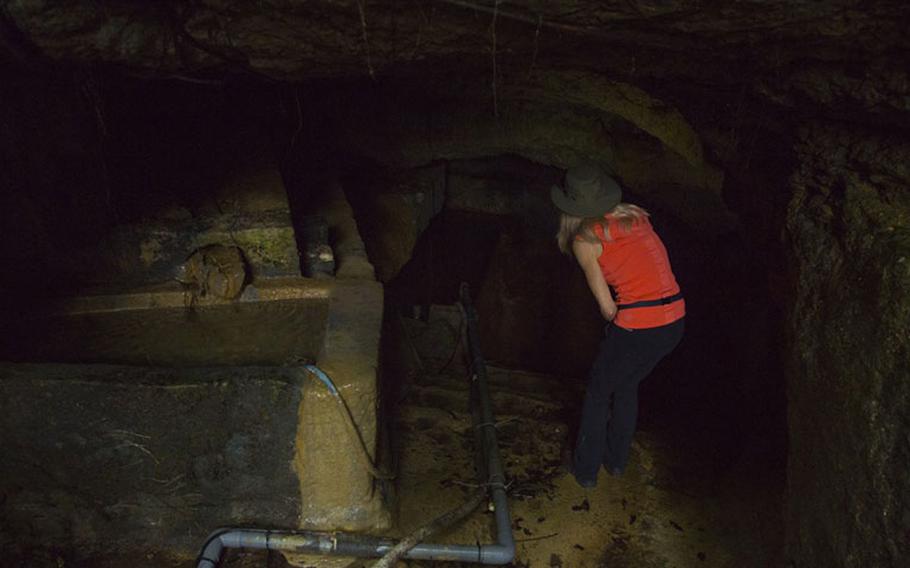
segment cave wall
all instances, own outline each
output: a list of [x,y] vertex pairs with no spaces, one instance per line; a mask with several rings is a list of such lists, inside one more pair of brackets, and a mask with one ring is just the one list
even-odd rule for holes
[[[783,505],[786,562],[793,567],[836,566],[903,566],[908,560],[907,470],[910,445],[908,385],[907,255],[908,205],[907,134],[910,127],[910,87],[906,75],[906,52],[897,52],[885,33],[878,42],[857,43],[855,50],[816,45],[802,51],[782,42],[744,64],[747,74],[731,74],[725,92],[712,94],[670,76],[650,78],[651,89],[682,108],[703,138],[708,156],[724,167],[724,200],[739,216],[760,284],[766,312],[754,312],[769,335],[745,334],[740,339],[756,343],[745,350],[762,372],[785,373],[786,399],[768,391],[753,393],[765,399],[766,414],[777,412],[772,404],[786,405],[787,443],[786,489]],[[763,384],[774,389],[773,378]],[[742,300],[754,298],[751,289]],[[717,76],[709,81],[724,84]]]
[[[720,201],[738,214],[747,251],[757,259],[753,301],[768,305],[767,344],[750,347],[750,357],[762,358],[769,385],[779,384],[777,353],[785,356],[790,447],[787,506],[787,555],[794,566],[903,565],[907,556],[907,327],[907,133],[910,127],[905,1],[901,0],[792,2],[784,1],[703,4],[617,1],[581,2],[568,11],[562,2],[509,3],[497,16],[493,8],[456,2],[381,10],[372,2],[267,3],[201,2],[182,12],[169,2],[154,10],[141,3],[77,3],[7,2],[9,21],[28,39],[24,44],[55,59],[88,64],[108,61],[135,75],[221,84],[237,75],[258,80],[358,77],[360,90],[375,95],[374,85],[410,76],[412,89],[434,88],[449,95],[450,104],[420,108],[403,98],[398,106],[356,96],[335,101],[348,119],[343,144],[397,167],[413,167],[438,157],[480,156],[509,151],[561,167],[580,157],[601,156],[619,165],[625,181],[660,200],[680,200],[676,210],[702,211]],[[637,119],[649,136],[610,138],[624,129],[602,128],[603,108],[588,96],[561,98],[578,83],[548,82],[538,74],[544,69],[585,69],[592,80],[601,74],[648,91],[650,100],[671,103],[704,143],[704,163],[721,167],[723,179],[654,140],[672,139],[647,120]],[[62,241],[47,238],[61,214],[29,191],[3,197],[16,212],[16,239],[3,243],[26,271],[28,261]],[[61,135],[43,148],[31,142],[29,175],[4,170],[4,184],[26,188],[66,163],[91,164],[90,144],[59,155],[51,151],[67,139]],[[83,201],[92,232],[106,222],[91,223],[107,209],[96,173],[89,175]],[[45,108],[41,85],[22,84],[20,109]],[[445,78],[459,64],[483,86],[468,89]],[[55,132],[68,123],[37,113],[27,127]],[[93,141],[91,104],[77,120],[88,133],[75,139]],[[534,79],[509,100],[508,82],[522,86],[521,76]],[[699,186],[720,189],[722,193],[674,191]],[[689,202],[692,195],[716,197],[715,201]],[[637,145],[646,151],[622,155],[622,149]],[[773,342],[786,329],[786,347]],[[785,308],[786,324],[773,313]]]
[[0,65],[0,160],[0,222],[3,228],[0,259],[12,269],[0,285],[11,292],[3,298],[71,295],[81,290],[120,288],[167,281],[179,276],[179,267],[194,249],[215,243],[239,245],[244,251],[252,275],[296,275],[300,273],[294,231],[280,163],[281,151],[291,136],[282,129],[288,122],[281,91],[240,84],[226,89],[176,82],[151,82],[122,76],[109,69],[61,69],[44,62],[29,68],[3,61]]
[[787,217],[787,239],[794,282],[792,311],[789,316],[788,398],[789,406],[789,457],[786,507],[788,554],[795,566],[900,566],[910,558],[910,408],[910,353],[907,336],[910,325],[910,183],[910,146],[902,132],[816,122],[800,129],[796,145],[801,161],[791,180],[795,193]]
[[56,75],[26,72],[0,63],[0,164],[0,224],[2,231],[0,242],[0,259],[6,267],[0,288],[6,289],[2,299],[15,301],[16,294],[57,287],[52,275],[57,264],[76,248],[100,241],[115,223],[110,197],[110,179],[105,168],[99,119],[94,110],[96,87],[87,76],[78,72],[60,73]]
[[[211,524],[381,531],[391,523],[387,501],[345,441],[335,401],[319,383],[305,377],[298,389],[249,379],[245,366],[214,346],[222,336],[229,350],[254,345],[255,331],[238,318],[247,303],[226,305],[225,325],[210,322],[188,342],[159,324],[154,309],[168,310],[160,296],[172,295],[177,326],[187,332],[186,320],[200,317],[193,300],[165,271],[141,279],[121,254],[128,252],[152,260],[183,258],[203,242],[193,239],[200,223],[208,229],[206,236],[243,247],[254,276],[299,275],[287,197],[270,136],[273,118],[283,117],[279,90],[265,102],[256,95],[264,91],[242,85],[226,90],[129,79],[111,71],[7,68],[0,60],[0,225],[3,231],[0,262],[12,267],[0,282],[0,324],[18,332],[5,337],[47,347],[65,326],[56,321],[44,335],[39,316],[79,298],[105,303],[111,293],[168,280],[161,293],[123,294],[123,299],[150,303],[128,328],[150,331],[154,348],[173,343],[194,353],[208,353],[214,359],[189,365],[239,364],[214,373],[201,373],[198,386],[183,388],[198,375],[175,373],[174,385],[147,388],[157,371],[180,362],[152,360],[146,349],[92,315],[72,347],[79,363],[97,363],[93,354],[120,339],[126,354],[146,353],[126,372],[104,367],[109,384],[96,380],[90,367],[78,363],[47,379],[44,365],[20,363],[61,359],[3,349],[0,383],[16,396],[3,398],[6,454],[19,456],[3,470],[0,504],[7,507],[0,546],[14,564],[36,546],[62,548],[59,562],[86,564],[85,554],[111,555],[139,549],[187,558],[196,552]],[[243,301],[280,301],[282,320],[295,310],[273,292],[327,297],[332,308],[325,324],[325,343],[302,359],[312,359],[334,379],[357,423],[367,451],[374,455],[377,442],[377,364],[383,293],[366,258],[355,258],[362,248],[350,210],[338,185],[321,188],[329,199],[326,216],[336,237],[338,280],[323,281],[283,278],[248,286]],[[228,482],[215,493],[236,495],[224,502],[224,517],[196,499],[174,505],[150,493],[163,488],[152,465],[137,475],[134,461],[103,464],[115,479],[149,483],[132,499],[100,477],[86,482],[96,461],[73,423],[93,430],[99,422],[148,433],[135,435],[170,452],[175,479]],[[281,507],[252,495],[249,508],[230,478],[245,488],[262,487],[245,467],[258,461],[247,452],[248,444],[265,445],[270,434],[280,438],[274,460],[259,460],[263,471],[282,469],[273,488]],[[255,436],[240,435],[239,452],[229,452],[236,441],[210,436],[203,452],[174,433],[222,428],[225,419],[254,428]],[[238,377],[237,392],[210,396],[212,412],[197,416],[199,397],[227,388],[223,376]],[[307,317],[285,337],[294,339],[319,317]],[[170,390],[197,392],[170,405],[166,399]],[[281,425],[260,423],[251,414],[273,413]],[[128,411],[116,412],[118,397],[131,399]],[[82,288],[89,280],[110,285],[103,290]],[[120,314],[137,306],[119,305],[102,312]],[[122,248],[124,230],[139,239]],[[117,538],[103,539],[115,524],[122,530]],[[279,356],[281,369],[301,358]],[[277,396],[284,400],[283,410],[268,403]],[[219,334],[237,324],[241,334]],[[276,321],[260,312],[257,323]],[[277,271],[256,270],[272,264]]]

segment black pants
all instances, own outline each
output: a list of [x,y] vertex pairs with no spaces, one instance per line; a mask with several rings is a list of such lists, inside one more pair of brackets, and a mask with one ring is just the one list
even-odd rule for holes
[[590,371],[574,458],[575,477],[581,481],[595,481],[601,464],[611,471],[620,472],[625,469],[637,421],[639,383],[651,372],[658,362],[678,345],[684,333],[684,319],[662,327],[638,330],[626,330],[612,324],[608,324],[596,358]]

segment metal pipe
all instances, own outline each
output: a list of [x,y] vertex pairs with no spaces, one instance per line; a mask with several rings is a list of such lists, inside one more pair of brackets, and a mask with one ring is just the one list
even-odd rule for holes
[[[345,533],[333,533],[245,529],[236,529],[215,533],[208,541],[197,561],[197,568],[212,568],[216,567],[225,548],[262,549],[310,554],[368,558],[381,558],[395,545],[395,541],[373,537],[362,537]],[[487,564],[506,564],[514,558],[514,546],[508,547],[500,544],[468,545],[425,544],[416,545],[403,556],[409,559],[468,562]]]
[[[471,302],[467,284],[461,284],[461,301],[464,312],[466,333],[472,360],[472,390],[480,404],[479,412],[473,412],[475,431],[480,432],[482,446],[478,469],[482,477],[481,482],[489,486],[495,514],[497,538],[496,544],[454,545],[421,543],[410,549],[403,557],[410,559],[469,562],[493,565],[502,565],[513,561],[515,548],[505,488],[505,479],[499,456],[494,419],[487,383],[486,368],[481,354],[476,324],[477,317]],[[263,549],[301,553],[355,557],[382,557],[395,545],[395,541],[378,537],[362,536],[341,532],[293,531],[254,529],[222,529],[212,534],[205,543],[196,564],[197,568],[216,568],[225,548]]]
[[471,301],[468,284],[463,282],[460,288],[461,302],[464,310],[465,324],[469,350],[472,358],[471,366],[473,371],[472,382],[480,401],[480,423],[473,426],[482,431],[483,448],[485,471],[493,502],[497,529],[498,545],[501,550],[497,550],[495,554],[508,555],[508,559],[501,563],[511,562],[514,556],[515,546],[509,513],[508,502],[505,489],[505,479],[499,455],[495,423],[489,391],[485,364],[482,355],[477,327],[477,315]]

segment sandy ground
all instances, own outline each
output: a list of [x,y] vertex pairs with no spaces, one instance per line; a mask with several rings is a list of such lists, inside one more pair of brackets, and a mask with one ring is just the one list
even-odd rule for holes
[[[512,527],[518,547],[513,567],[616,568],[653,568],[722,567],[766,568],[780,565],[779,478],[770,472],[756,452],[737,451],[734,459],[711,441],[725,425],[706,423],[687,431],[677,417],[641,422],[628,469],[620,478],[601,471],[596,489],[584,490],[563,470],[561,455],[571,442],[583,393],[583,384],[576,380],[490,366],[489,373],[502,461],[508,478]],[[389,536],[403,536],[463,502],[476,486],[472,425],[468,408],[468,376],[458,356],[440,373],[451,355],[451,327],[409,322],[412,341],[423,370],[402,383],[394,394],[392,444],[396,459],[397,527]],[[433,542],[471,544],[495,541],[495,526],[488,502],[463,522],[429,539]],[[276,555],[231,552],[227,566],[285,566],[284,560]],[[358,568],[371,566],[374,560],[298,558],[295,564],[323,568]],[[453,563],[403,561],[398,568],[459,567]]]
[[[673,480],[672,465],[662,453],[659,439],[640,432],[627,473],[620,477],[610,477],[602,469],[596,489],[583,489],[561,468],[561,450],[568,442],[568,425],[553,420],[545,402],[527,401],[527,416],[499,414],[499,433],[503,461],[507,470],[513,530],[517,544],[515,566],[540,567],[553,566],[576,567],[618,566],[639,567],[742,566],[745,558],[733,524],[727,517],[721,495],[701,480]],[[400,524],[403,534],[465,499],[473,482],[471,427],[468,415],[407,402],[398,419],[400,467]],[[493,541],[493,520],[488,511],[480,511],[439,540],[466,543]],[[420,395],[440,387],[418,387]],[[430,563],[411,562],[408,566],[422,566]]]

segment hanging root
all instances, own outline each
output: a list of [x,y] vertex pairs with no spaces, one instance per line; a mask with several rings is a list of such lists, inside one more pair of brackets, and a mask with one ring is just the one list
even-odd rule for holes
[[533,72],[536,62],[538,54],[539,48],[539,38],[541,29],[543,22],[543,15],[539,13],[534,39],[534,47],[531,62],[529,66],[528,73],[528,77],[530,78]]
[[365,56],[369,74],[371,78],[375,81],[375,71],[372,63],[370,45],[368,39],[365,13],[364,0],[359,0],[357,1],[360,18],[362,35],[365,51]]
[[500,0],[495,0],[491,26],[491,42],[492,64],[492,89],[494,116],[499,117],[498,108],[497,83],[497,60],[496,62],[497,45],[496,26]]

